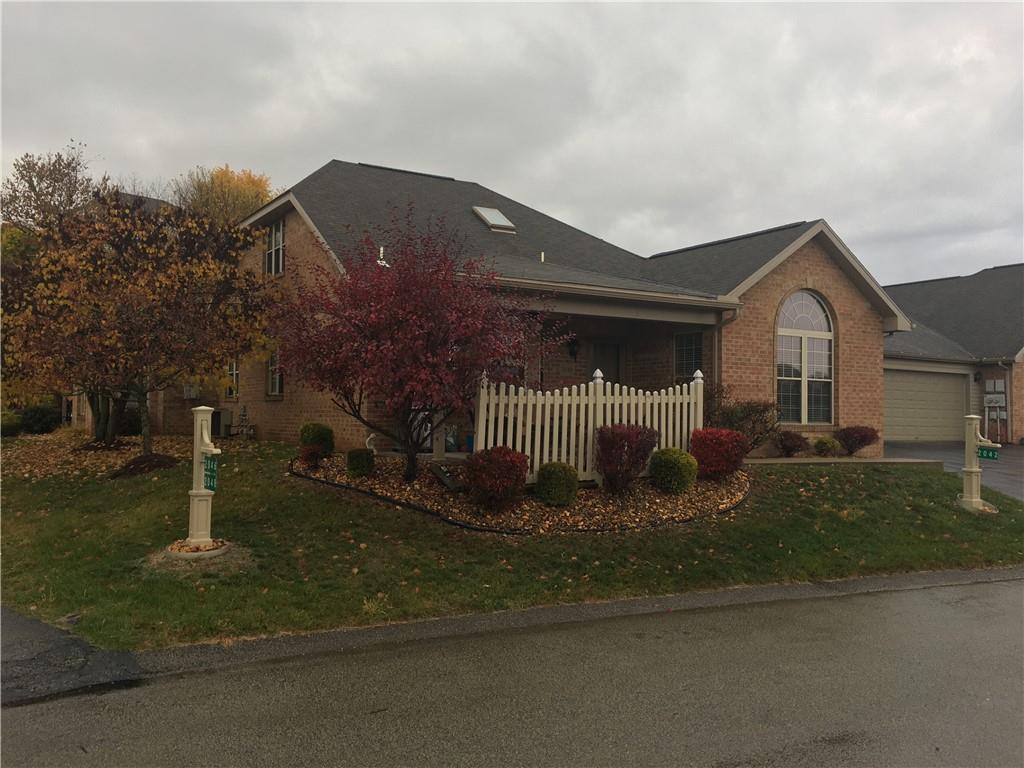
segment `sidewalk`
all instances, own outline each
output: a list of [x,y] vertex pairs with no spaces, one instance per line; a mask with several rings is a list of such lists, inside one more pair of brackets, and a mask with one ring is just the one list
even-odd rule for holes
[[877,575],[821,582],[745,586],[656,597],[550,606],[291,635],[236,640],[227,645],[210,643],[180,646],[135,653],[102,651],[63,631],[2,608],[2,706],[14,706],[97,688],[132,685],[151,679],[313,656],[325,656],[363,648],[585,622],[603,619],[757,604],[978,583],[1024,580],[1024,565],[1004,568],[934,571],[889,575]]

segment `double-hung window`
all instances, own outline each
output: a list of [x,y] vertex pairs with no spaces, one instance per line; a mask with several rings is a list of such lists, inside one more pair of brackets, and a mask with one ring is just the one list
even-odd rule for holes
[[284,220],[280,219],[267,228],[264,269],[266,274],[273,275],[279,275],[283,273],[284,269]]
[[228,381],[225,392],[225,398],[237,398],[239,393],[240,373],[239,363],[237,358],[232,360],[228,363],[227,370],[227,375]]
[[833,329],[829,315],[820,299],[810,292],[799,291],[789,295],[779,311],[776,341],[776,362],[777,400],[783,422],[802,424],[833,423]]
[[283,373],[280,366],[278,353],[274,351],[267,360],[267,381],[266,394],[270,396],[279,396],[283,395],[284,388]]

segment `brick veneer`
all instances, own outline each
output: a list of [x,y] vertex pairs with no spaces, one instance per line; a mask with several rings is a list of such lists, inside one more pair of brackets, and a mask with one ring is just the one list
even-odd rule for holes
[[[743,306],[740,317],[722,328],[720,344],[721,380],[737,398],[774,400],[776,396],[774,357],[777,313],[784,298],[793,290],[808,289],[822,297],[831,311],[834,327],[834,381],[833,424],[792,426],[794,430],[813,438],[849,425],[869,425],[883,431],[883,326],[881,316],[826,252],[815,242],[811,240],[742,296]],[[882,441],[861,453],[865,456],[882,455]]]
[[1013,443],[1020,443],[1024,436],[1024,364],[1016,363],[1011,366],[1010,375],[1010,422],[1011,426],[1010,439]]
[[[303,386],[291,377],[285,376],[283,396],[266,395],[267,382],[266,359],[259,357],[241,361],[238,397],[228,399],[222,389],[217,399],[217,406],[232,411],[232,422],[238,424],[241,408],[245,406],[249,422],[256,426],[256,436],[261,439],[297,442],[300,427],[307,422],[320,422],[328,425],[334,430],[336,447],[341,450],[364,445],[369,430],[342,412],[332,403],[330,395],[317,392]],[[287,285],[294,285],[300,280],[308,280],[314,265],[330,269],[335,268],[330,257],[317,243],[314,234],[295,211],[285,214],[285,270],[280,279]],[[244,260],[245,266],[259,273],[263,268],[264,248],[262,240]]]

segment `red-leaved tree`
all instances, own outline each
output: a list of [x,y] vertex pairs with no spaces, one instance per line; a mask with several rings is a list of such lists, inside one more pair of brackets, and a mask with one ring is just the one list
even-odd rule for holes
[[412,208],[376,234],[368,234],[350,249],[337,254],[344,271],[313,269],[313,279],[296,287],[292,296],[276,315],[274,333],[279,343],[279,362],[287,372],[315,390],[329,393],[341,410],[374,431],[391,439],[406,456],[405,480],[417,477],[417,454],[430,446],[435,424],[473,408],[482,373],[492,380],[519,383],[531,361],[566,338],[527,295],[501,290],[495,273],[484,265],[483,259],[469,254],[462,239],[439,220],[417,227]]

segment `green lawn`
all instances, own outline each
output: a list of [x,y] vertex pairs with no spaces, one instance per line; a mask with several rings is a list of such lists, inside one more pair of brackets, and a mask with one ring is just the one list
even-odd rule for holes
[[187,534],[188,465],[119,481],[5,478],[3,486],[3,603],[53,623],[72,612],[82,615],[73,630],[105,648],[142,648],[209,639],[345,626],[536,605],[668,593],[733,584],[819,579],[878,572],[1009,564],[1024,561],[1024,505],[994,492],[985,495],[1002,510],[998,516],[980,517],[959,510],[954,503],[959,478],[932,470],[894,465],[756,467],[754,489],[747,502],[728,516],[651,532],[508,538],[463,531],[421,514],[285,476],[289,447],[265,444],[248,452],[225,452],[214,510],[214,535],[251,547],[256,562],[249,569],[231,574],[199,571],[184,576],[156,572],[145,566],[146,555]]

